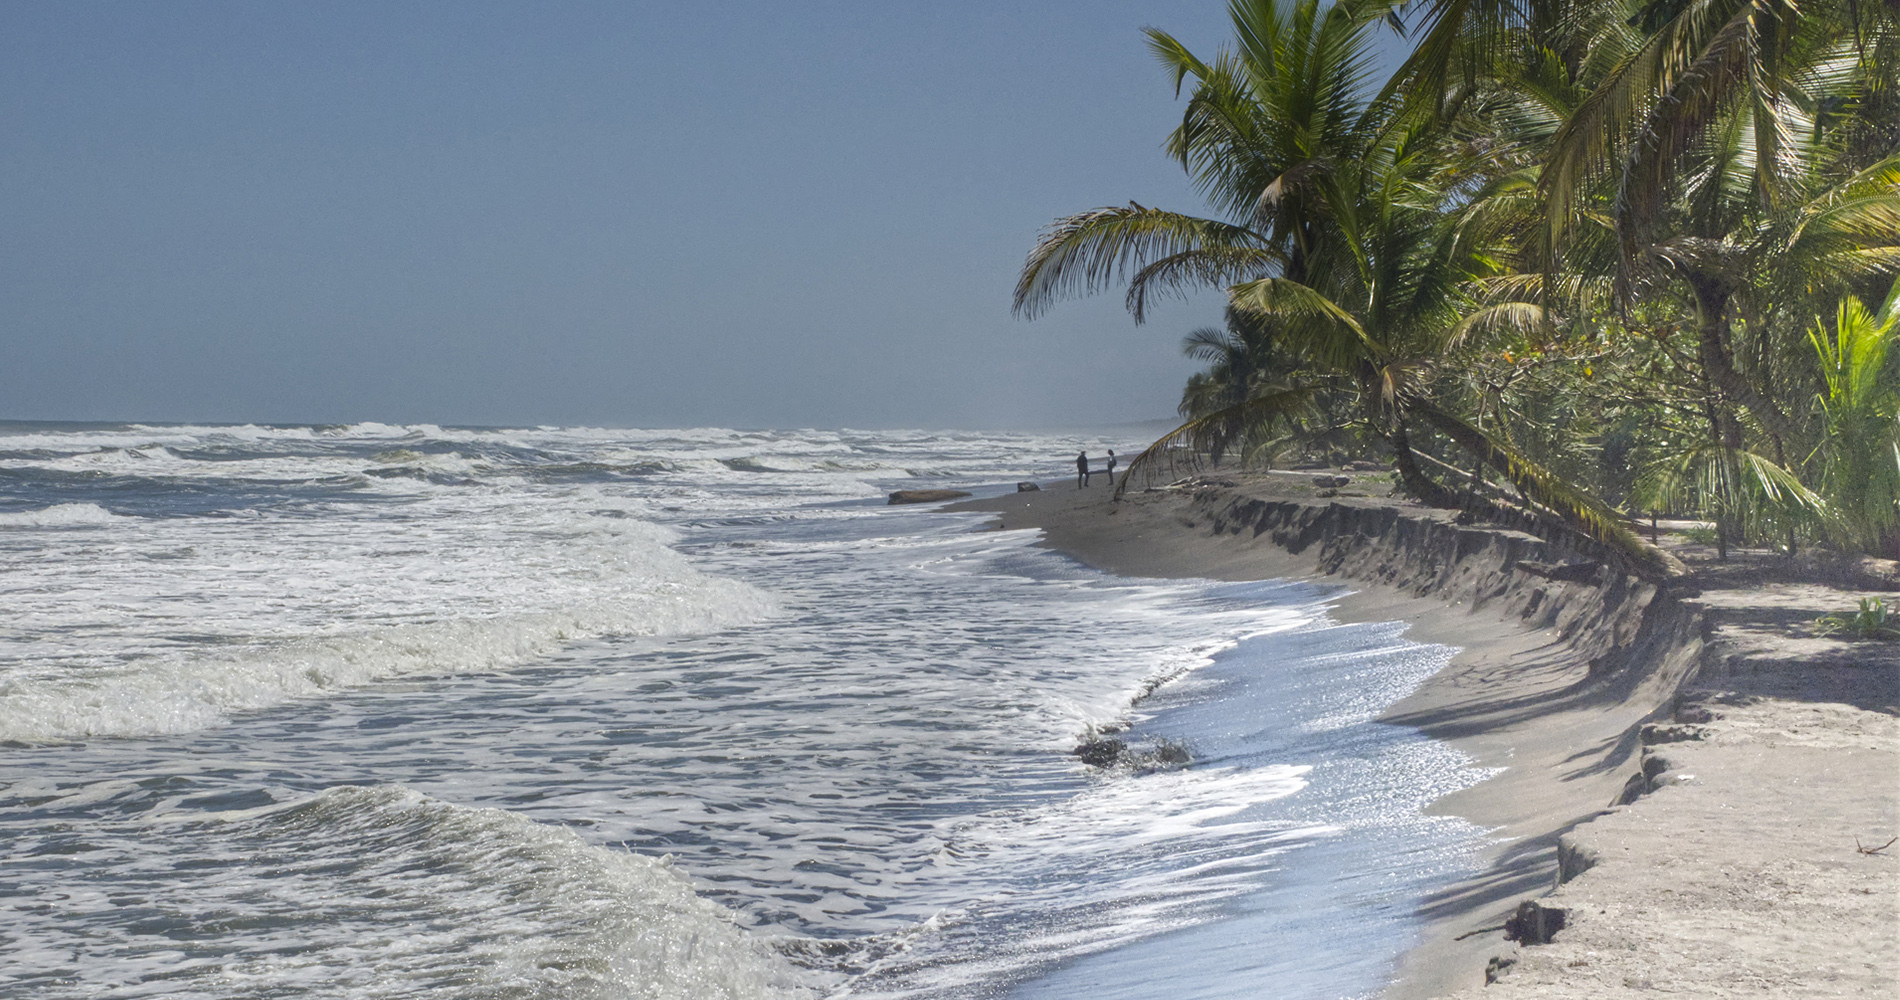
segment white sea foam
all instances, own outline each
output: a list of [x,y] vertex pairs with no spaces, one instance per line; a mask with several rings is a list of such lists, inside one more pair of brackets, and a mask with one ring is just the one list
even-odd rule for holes
[[[0,573],[0,587],[15,613],[13,632],[0,640],[0,739],[30,742],[183,732],[212,726],[234,714],[399,676],[497,670],[545,658],[572,640],[609,635],[667,635],[712,630],[756,619],[775,606],[766,594],[741,582],[704,574],[667,546],[669,530],[631,518],[593,516],[566,507],[521,509],[510,506],[451,520],[360,523],[249,518],[140,520],[111,516],[106,538],[42,551],[38,561]],[[180,631],[200,637],[182,651],[170,637]],[[584,494],[572,498],[582,504],[601,502]]]
[[[1108,778],[1075,798],[1017,814],[990,817],[957,830],[932,860],[932,879],[969,884],[989,872],[1034,873],[1033,879],[932,918],[928,933],[902,932],[903,947],[886,949],[877,941],[867,943],[879,952],[856,984],[859,994],[889,998],[953,993],[973,982],[1005,983],[1056,955],[1071,960],[1205,921],[1209,912],[1256,889],[1283,852],[1333,832],[1327,825],[1261,818],[1257,807],[1305,789],[1308,766],[1275,766],[1256,769],[1212,768]],[[982,947],[970,946],[979,925],[1008,923],[1011,933]],[[1113,871],[1102,870],[1103,858],[1117,859]],[[1015,913],[1034,913],[1034,920],[1020,921]]]
[[[1308,630],[1314,596],[1301,588],[1106,579],[1034,546],[1030,532],[965,534],[966,518],[852,502],[902,486],[1002,483],[1060,473],[1077,449],[1127,444],[1064,436],[915,432],[434,428],[424,425],[24,428],[0,423],[0,500],[17,509],[100,500],[124,515],[66,530],[0,530],[0,733],[42,742],[0,768],[0,937],[0,978],[35,997],[726,997],[770,995],[785,973],[761,934],[814,986],[860,996],[997,996],[1047,972],[1257,908],[1307,867],[1317,881],[1280,904],[1320,919],[1249,936],[1329,967],[1344,953],[1384,956],[1400,916],[1369,946],[1361,913],[1343,940],[1324,921],[1353,882],[1313,859],[1392,823],[1378,802],[1416,803],[1442,791],[1459,762],[1396,757],[1364,719],[1395,679],[1336,672],[1329,654],[1350,645],[1416,670],[1388,641]],[[1115,722],[1137,746],[1164,735],[1194,748],[1195,765],[1178,772],[1100,774],[1067,754],[1079,732]],[[1374,875],[1445,862],[1409,830],[1371,854]],[[1305,650],[1299,663],[1228,669],[1266,631],[1265,650]],[[770,628],[724,629],[770,611],[772,601],[741,579],[786,596]],[[663,642],[570,642],[618,633],[689,633]],[[1232,690],[1242,675],[1287,679],[1243,701]],[[199,728],[219,728],[187,739],[82,739]],[[483,675],[378,684],[378,679],[459,671]],[[1176,982],[1183,969],[1172,953],[1149,982]],[[1378,896],[1387,914],[1409,913],[1409,897]]]
[[[334,787],[293,805],[210,815],[187,808],[100,832],[89,848],[96,866],[134,865],[148,888],[154,876],[168,876],[162,892],[127,887],[112,904],[138,919],[100,922],[75,952],[59,921],[93,905],[85,886],[68,882],[37,885],[39,906],[10,913],[9,948],[29,965],[77,966],[63,984],[74,994],[119,997],[269,995],[366,998],[641,998],[645,1000],[777,1000],[799,996],[789,965],[716,903],[700,898],[671,861],[588,844],[566,828],[534,822],[503,810],[461,807],[396,785]],[[166,930],[187,943],[210,927],[244,927],[249,946],[212,957],[181,950]],[[142,857],[152,844],[166,846],[159,857]]]
[[62,527],[107,524],[122,518],[99,506],[89,503],[65,503],[38,509],[0,513],[0,528],[17,527]]
[[0,740],[40,742],[96,736],[150,735],[191,731],[215,725],[233,713],[258,709],[399,676],[504,669],[549,656],[570,640],[607,635],[660,635],[709,630],[754,619],[772,607],[768,598],[742,583],[705,578],[690,585],[659,586],[647,595],[552,612],[385,627],[352,634],[293,640],[232,653],[153,660],[79,679],[0,684]]

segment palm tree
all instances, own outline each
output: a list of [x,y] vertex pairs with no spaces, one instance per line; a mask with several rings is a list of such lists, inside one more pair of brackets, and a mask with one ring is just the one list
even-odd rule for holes
[[1527,274],[1504,276],[1489,287],[1490,310],[1517,317],[1590,314],[1609,301],[1623,316],[1681,302],[1708,425],[1706,441],[1682,443],[1648,475],[1651,497],[1695,495],[1715,513],[1723,553],[1733,524],[1763,516],[1783,524],[1792,553],[1795,522],[1813,515],[1815,498],[1793,476],[1813,423],[1787,404],[1806,303],[1876,290],[1900,264],[1900,6],[1825,0],[1803,4],[1798,19],[1783,0],[1659,0],[1647,3],[1440,2],[1427,5],[1421,43],[1395,80],[1423,93],[1460,90],[1461,110],[1485,104],[1486,121],[1539,151],[1537,224],[1524,226]]
[[[1274,344],[1261,323],[1231,307],[1227,308],[1224,327],[1203,327],[1190,332],[1182,342],[1183,354],[1208,363],[1206,369],[1189,377],[1178,410],[1183,417],[1194,418],[1231,408],[1258,393],[1276,369]],[[1217,465],[1228,450],[1264,428],[1231,421],[1208,428],[1194,443],[1197,450],[1206,450]]]
[[1896,282],[1881,305],[1870,312],[1857,297],[1849,296],[1840,302],[1831,331],[1820,321],[1808,332],[1825,388],[1815,401],[1827,428],[1812,457],[1819,466],[1821,490],[1837,512],[1836,528],[1851,547],[1900,559],[1900,411],[1900,397],[1889,362],[1890,351],[1900,334],[1900,282]]
[[1341,0],[1321,10],[1319,0],[1232,0],[1229,8],[1237,45],[1208,64],[1167,33],[1149,28],[1149,46],[1174,78],[1177,91],[1190,75],[1197,84],[1166,147],[1210,204],[1234,221],[1205,218],[1141,206],[1107,207],[1059,219],[1046,230],[1025,264],[1014,295],[1017,313],[1034,317],[1068,295],[1096,293],[1127,282],[1127,305],[1138,323],[1144,320],[1152,299],[1191,288],[1219,287],[1276,273],[1302,281],[1327,229],[1321,199],[1333,168],[1353,162],[1377,134],[1377,122],[1364,98],[1369,61],[1368,31],[1389,4],[1372,0]]
[[[1209,63],[1163,31],[1149,29],[1150,47],[1180,86],[1191,76],[1197,83],[1166,146],[1210,203],[1238,221],[1209,219],[1140,206],[1099,209],[1056,220],[1031,252],[1016,288],[1015,310],[1033,318],[1064,296],[1100,291],[1126,280],[1128,308],[1140,323],[1154,298],[1196,287],[1228,287],[1235,306],[1258,315],[1278,314],[1299,352],[1361,380],[1369,403],[1381,395],[1377,383],[1401,377],[1378,353],[1356,356],[1372,343],[1350,332],[1359,324],[1316,289],[1334,280],[1364,283],[1369,259],[1353,243],[1361,185],[1353,180],[1371,156],[1390,164],[1395,148],[1366,95],[1371,54],[1369,33],[1391,6],[1374,0],[1341,0],[1323,8],[1318,0],[1233,0],[1229,10],[1237,44]],[[1408,489],[1430,502],[1451,505],[1456,497],[1418,470],[1403,419],[1378,420]],[[1245,423],[1311,398],[1308,388],[1252,399],[1184,426],[1184,434],[1203,434],[1217,424]],[[1406,148],[1402,162],[1415,167],[1417,150]]]
[[[1552,138],[1540,184],[1545,200],[1546,247],[1554,255],[1588,211],[1590,200],[1606,193],[1618,243],[1617,281],[1626,300],[1673,279],[1688,288],[1696,312],[1700,362],[1723,411],[1738,403],[1775,438],[1795,437],[1795,425],[1775,399],[1750,382],[1736,365],[1731,333],[1736,300],[1769,263],[1794,265],[1828,285],[1892,269],[1900,259],[1900,192],[1881,163],[1897,150],[1877,147],[1880,129],[1862,127],[1882,114],[1900,111],[1894,92],[1900,75],[1900,10],[1892,4],[1813,0],[1797,9],[1790,0],[1657,0],[1623,20],[1621,5],[1604,5],[1591,39],[1599,61],[1609,63],[1589,94]],[[1728,447],[1740,447],[1741,425],[1731,412],[1721,412],[1719,434]],[[1759,240],[1779,228],[1788,238]],[[1812,254],[1813,244],[1826,245],[1833,253]]]
[[1342,391],[1340,380],[1283,347],[1278,332],[1260,316],[1228,306],[1223,327],[1202,327],[1185,336],[1182,346],[1185,354],[1208,363],[1208,368],[1189,377],[1177,412],[1189,421],[1230,410],[1250,400],[1300,386],[1304,394],[1285,397],[1287,403],[1299,406],[1260,412],[1254,419],[1217,420],[1190,436],[1189,451],[1206,453],[1216,465],[1229,452],[1238,449],[1244,462],[1273,457],[1288,449],[1337,455],[1356,452],[1360,447],[1350,391]]
[[[1607,508],[1431,398],[1431,376],[1454,338],[1479,341],[1488,329],[1460,324],[1472,283],[1498,275],[1507,245],[1477,184],[1483,151],[1458,146],[1434,121],[1389,114],[1365,100],[1370,31],[1391,5],[1344,0],[1322,10],[1317,1],[1234,0],[1230,9],[1238,44],[1209,64],[1160,31],[1150,31],[1151,46],[1180,84],[1193,77],[1196,85],[1168,148],[1213,204],[1235,220],[1206,219],[1132,204],[1059,219],[1030,253],[1017,288],[1017,311],[1034,316],[1059,298],[1127,281],[1127,304],[1139,322],[1153,297],[1195,286],[1225,286],[1234,309],[1269,322],[1281,349],[1352,384],[1362,421],[1385,439],[1404,488],[1426,503],[1454,508],[1463,499],[1423,471],[1412,442],[1419,421],[1512,480],[1531,506],[1647,562],[1639,543]],[[1320,387],[1311,383],[1274,388],[1187,421],[1132,462],[1117,491],[1174,446],[1303,405]]]

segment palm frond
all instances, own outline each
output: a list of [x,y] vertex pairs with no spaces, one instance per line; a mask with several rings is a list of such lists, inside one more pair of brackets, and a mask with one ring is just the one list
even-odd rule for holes
[[[1737,47],[1747,42],[1753,4],[1778,0],[1688,0],[1673,9],[1677,13],[1613,66],[1551,139],[1540,184],[1546,206],[1547,246],[1559,247],[1579,216],[1579,203],[1597,178],[1613,172],[1624,176],[1617,202],[1619,222],[1645,223],[1654,205],[1650,200],[1674,189],[1670,182],[1680,149],[1702,129],[1740,68],[1735,58]],[[1642,226],[1619,225],[1625,232],[1625,266],[1631,266]],[[1641,181],[1628,180],[1633,158],[1641,156]]]
[[1183,82],[1189,74],[1199,78],[1207,78],[1213,72],[1183,44],[1166,32],[1155,28],[1146,28],[1143,33],[1147,36],[1150,50],[1172,76],[1176,96],[1179,96]]
[[1245,346],[1236,335],[1227,330],[1215,327],[1202,327],[1189,332],[1183,339],[1182,348],[1185,355],[1196,360],[1219,361],[1243,350]]
[[1825,411],[1864,410],[1880,405],[1883,396],[1892,394],[1895,388],[1882,382],[1888,355],[1896,335],[1900,333],[1900,281],[1896,281],[1886,300],[1875,310],[1869,311],[1857,297],[1847,296],[1840,301],[1832,334],[1818,321],[1808,330],[1808,339],[1816,353],[1826,392],[1821,401]]
[[1705,131],[1740,86],[1750,89],[1758,123],[1772,129],[1773,136],[1754,131],[1756,171],[1759,176],[1763,155],[1773,160],[1786,139],[1785,129],[1774,112],[1775,97],[1754,92],[1765,83],[1760,79],[1758,21],[1777,12],[1783,0],[1752,0],[1744,3],[1692,2],[1657,35],[1670,40],[1673,59],[1658,66],[1659,74],[1648,81],[1654,89],[1646,97],[1647,113],[1632,139],[1622,166],[1617,202],[1626,255],[1632,256],[1648,237],[1661,214],[1661,206],[1674,190],[1673,177],[1687,147]]
[[1443,338],[1442,346],[1448,349],[1464,346],[1476,336],[1488,338],[1503,335],[1523,336],[1540,332],[1548,332],[1552,325],[1549,314],[1542,306],[1529,302],[1503,302],[1477,309],[1449,330]]
[[1796,474],[1766,457],[1749,450],[1729,448],[1714,442],[1697,442],[1652,462],[1638,480],[1634,501],[1653,510],[1683,510],[1699,504],[1710,505],[1711,498],[1753,495],[1771,506],[1825,520],[1832,516],[1831,507],[1822,496],[1805,486]]
[[1222,287],[1259,276],[1284,261],[1283,256],[1273,248],[1254,246],[1222,246],[1187,250],[1162,258],[1143,267],[1130,278],[1125,303],[1128,310],[1138,323],[1145,322],[1151,299],[1172,296],[1184,296],[1190,289]]
[[1046,229],[1026,260],[1015,291],[1014,312],[1031,318],[1042,313],[1061,298],[1100,291],[1156,260],[1189,252],[1265,248],[1268,244],[1246,227],[1147,207],[1131,202],[1128,206],[1097,209],[1060,219]]
[[1158,464],[1169,459],[1173,451],[1188,445],[1210,430],[1224,425],[1253,422],[1292,413],[1311,400],[1318,387],[1303,386],[1261,393],[1234,405],[1197,417],[1178,426],[1157,440],[1132,460],[1116,485],[1114,497],[1118,499],[1125,493],[1136,472],[1150,478]]
[[1298,347],[1310,355],[1342,371],[1349,371],[1361,360],[1380,357],[1384,353],[1380,345],[1371,338],[1355,316],[1318,290],[1288,278],[1271,277],[1238,284],[1229,289],[1229,301],[1234,308],[1244,313],[1278,317],[1288,321],[1284,336],[1298,341]]

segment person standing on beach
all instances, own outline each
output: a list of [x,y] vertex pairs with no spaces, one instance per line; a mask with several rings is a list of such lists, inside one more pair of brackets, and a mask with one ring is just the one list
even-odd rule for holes
[[1077,484],[1079,489],[1088,485],[1089,469],[1086,451],[1079,453],[1076,463],[1078,478]]
[[1111,484],[1113,483],[1114,476],[1117,460],[1113,449],[1108,449],[1105,472]]

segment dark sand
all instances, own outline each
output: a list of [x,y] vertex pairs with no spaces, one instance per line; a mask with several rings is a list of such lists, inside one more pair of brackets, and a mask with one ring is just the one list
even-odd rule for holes
[[[1404,958],[1388,997],[1602,997],[1673,992],[1691,997],[1900,996],[1900,844],[1881,855],[1857,852],[1900,831],[1900,645],[1813,638],[1801,633],[1815,615],[1852,607],[1857,593],[1835,587],[1765,580],[1743,567],[1693,576],[1647,610],[1647,594],[1617,621],[1587,620],[1598,591],[1510,573],[1483,592],[1421,585],[1401,567],[1366,558],[1332,563],[1355,590],[1334,602],[1339,621],[1407,621],[1409,639],[1460,647],[1452,663],[1381,717],[1448,741],[1499,775],[1435,802],[1430,811],[1463,817],[1494,831],[1488,871],[1423,902],[1424,940]],[[1384,514],[1449,526],[1451,515],[1371,494],[1386,492],[1383,475],[1363,476],[1336,495],[1321,495],[1310,473],[1237,476],[1204,489],[1133,492],[1117,503],[1108,488],[1048,482],[1042,490],[960,503],[947,509],[995,512],[1003,530],[1039,529],[1050,546],[1096,568],[1130,576],[1247,579],[1325,577],[1317,544],[1297,554],[1222,519],[1234,498],[1261,498]],[[1549,944],[1529,948],[1505,940],[1501,924],[1521,900],[1565,907],[1569,923]],[[1558,887],[1560,844],[1571,880]]]

